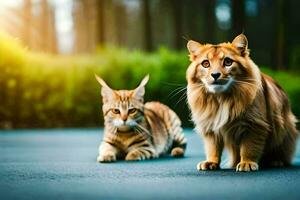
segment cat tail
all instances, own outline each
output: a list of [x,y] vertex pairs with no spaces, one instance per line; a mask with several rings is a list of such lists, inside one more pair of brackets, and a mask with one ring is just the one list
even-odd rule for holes
[[186,139],[181,126],[181,121],[174,111],[170,110],[169,111],[169,115],[168,131],[172,139],[171,154],[174,157],[183,157],[187,146],[187,139]]

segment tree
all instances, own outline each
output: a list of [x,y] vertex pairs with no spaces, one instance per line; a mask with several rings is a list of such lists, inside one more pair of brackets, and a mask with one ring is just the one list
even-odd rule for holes
[[31,26],[32,14],[31,12],[32,4],[31,0],[24,0],[23,6],[24,18],[24,27],[23,33],[24,37],[24,43],[30,46],[31,38]]
[[39,20],[40,24],[39,30],[40,38],[44,38],[42,39],[41,40],[40,45],[38,48],[44,51],[53,52],[51,53],[56,53],[57,46],[56,45],[56,36],[55,25],[54,12],[52,7],[50,6],[48,1],[46,0],[42,0],[41,3],[41,9],[42,11],[40,15],[41,15]]
[[276,0],[275,9],[275,17],[274,15],[275,22],[274,20],[275,25],[274,46],[272,54],[272,62],[274,68],[279,70],[288,69],[289,63],[289,50],[288,45],[287,36],[289,17],[289,10],[290,0]]
[[98,24],[97,22],[98,37],[98,41],[97,41],[98,43],[103,45],[105,42],[105,10],[104,8],[106,0],[98,0],[97,3],[98,21],[97,19]]
[[233,37],[237,35],[238,34],[243,32],[245,28],[245,5],[244,0],[232,0],[232,28],[231,37]]
[[152,31],[151,20],[150,5],[150,1],[148,0],[142,0],[142,13],[144,21],[144,27],[145,45],[145,50],[147,51],[149,51],[153,50],[152,37]]
[[182,17],[182,0],[178,0],[174,2],[172,0],[170,1],[169,1],[172,8],[172,12],[174,24],[174,48],[178,50],[182,48],[182,38],[183,34],[182,29],[182,22],[183,24]]
[[215,6],[215,0],[208,0],[210,1],[205,1],[203,2],[205,7],[203,8],[206,10],[204,10],[206,18],[204,24],[204,36],[206,41],[209,42],[213,42],[215,34],[215,12],[214,14]]
[[127,13],[125,5],[123,1],[119,1],[114,4],[114,22],[116,34],[116,37],[117,45],[122,46],[126,46],[127,34],[127,32],[125,31],[127,27]]

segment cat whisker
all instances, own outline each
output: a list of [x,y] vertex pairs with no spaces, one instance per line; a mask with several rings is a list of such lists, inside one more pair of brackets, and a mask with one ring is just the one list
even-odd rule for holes
[[136,126],[135,125],[134,130],[138,132],[137,133],[143,136],[145,136],[145,134],[140,130],[142,129],[140,129]]
[[184,99],[187,98],[187,92],[185,91],[180,97],[178,101],[176,102],[175,107]]
[[140,128],[136,126],[135,129],[136,130],[138,134],[142,135],[142,136],[147,138],[148,136],[148,134],[145,134]]
[[247,80],[252,81],[250,80],[254,81],[258,81],[255,79],[246,78],[242,78],[238,80]]
[[186,86],[183,86],[175,88],[172,92],[171,90],[170,94],[167,96],[169,96],[175,92],[177,92],[177,91],[182,89],[185,88],[186,88]]
[[139,128],[144,132],[150,137],[152,137],[152,134],[145,128],[139,124],[135,124],[137,125],[135,126]]
[[142,120],[144,117],[142,116],[138,116],[140,117],[135,118],[135,124],[133,125],[136,125],[138,121]]
[[240,81],[245,82],[252,83],[256,84],[257,82],[257,80],[255,79],[239,79],[234,81]]
[[251,85],[252,86],[256,86],[256,84],[247,82],[245,81],[235,80],[236,83],[245,84]]
[[162,81],[163,84],[173,86],[185,86],[186,84],[175,83],[163,82]]
[[186,90],[186,86],[182,87],[177,88],[170,93],[167,97],[167,99],[170,99],[174,97],[180,93],[185,91],[183,90]]

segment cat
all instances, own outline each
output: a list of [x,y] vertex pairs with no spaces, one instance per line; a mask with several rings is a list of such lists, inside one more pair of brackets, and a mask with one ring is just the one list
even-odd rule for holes
[[258,67],[251,59],[249,55],[248,44],[248,40],[244,34],[240,34],[231,42],[214,45],[210,44],[201,44],[192,40],[188,41],[187,46],[189,53],[191,63],[187,70],[186,76],[188,84],[187,87],[187,94],[188,102],[192,115],[192,119],[195,125],[195,129],[202,137],[204,141],[204,147],[206,155],[206,160],[201,162],[197,166],[197,170],[214,170],[220,168],[221,155],[224,146],[228,148],[231,159],[231,166],[236,168],[236,171],[254,171],[259,169],[259,166],[266,167],[277,167],[290,165],[295,151],[296,143],[298,132],[296,128],[296,118],[291,111],[287,95],[279,85],[269,76],[261,72]]
[[97,158],[97,162],[113,162],[119,159],[124,159],[128,161],[144,160],[158,157],[162,155],[170,153],[174,157],[183,157],[184,155],[187,143],[181,125],[181,121],[174,111],[162,103],[156,102],[148,102],[144,104],[144,99],[145,87],[150,77],[147,75],[136,89],[132,90],[113,90],[107,85],[103,79],[96,75],[96,78],[102,87],[101,92],[103,102],[104,130],[103,140],[99,147],[99,154]]

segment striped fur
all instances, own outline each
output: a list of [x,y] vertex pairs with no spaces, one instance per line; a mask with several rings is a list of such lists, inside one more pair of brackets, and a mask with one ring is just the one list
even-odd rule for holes
[[[197,165],[198,170],[205,170],[218,169],[222,152],[225,145],[228,149],[232,159],[231,165],[238,171],[245,171],[258,170],[259,165],[264,166],[283,166],[290,165],[295,150],[298,133],[296,129],[296,119],[290,108],[287,95],[277,83],[270,77],[262,73],[250,58],[247,46],[247,38],[242,34],[234,39],[232,43],[223,43],[216,45],[207,44],[203,45],[194,41],[189,41],[188,46],[190,53],[191,64],[187,70],[187,79],[188,83],[187,92],[188,100],[196,130],[203,138],[205,146],[206,155],[207,159]],[[213,77],[218,74],[217,78]]]
[[186,141],[181,126],[181,122],[177,115],[168,107],[158,102],[149,102],[144,104],[143,100],[144,92],[145,94],[144,87],[148,80],[148,76],[146,76],[138,87],[134,90],[112,90],[100,77],[96,76],[98,82],[102,85],[102,89],[101,93],[103,98],[103,110],[105,125],[103,140],[99,147],[99,154],[97,158],[97,162],[112,162],[118,159],[133,160],[142,160],[156,158],[162,155],[170,153],[175,157],[183,157],[186,147]]

